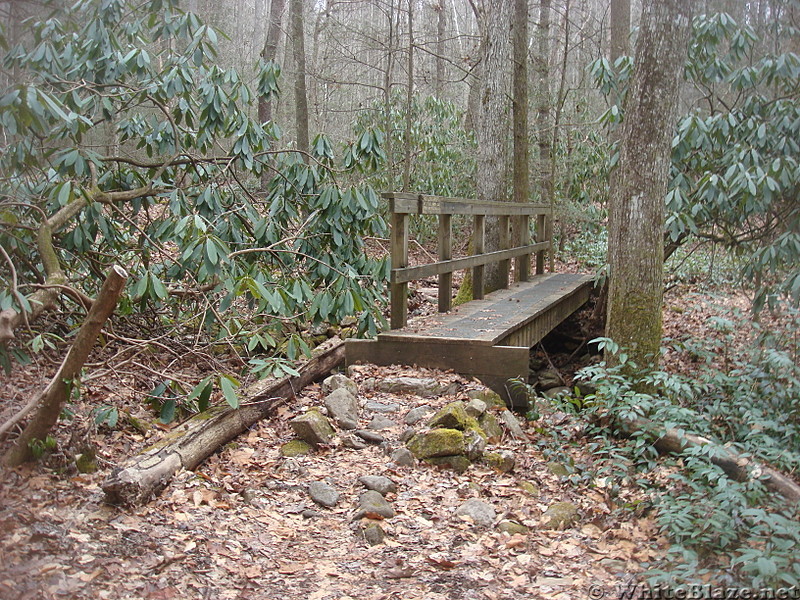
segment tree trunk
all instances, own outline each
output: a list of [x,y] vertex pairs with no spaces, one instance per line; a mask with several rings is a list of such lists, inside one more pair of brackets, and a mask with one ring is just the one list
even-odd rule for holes
[[610,15],[610,51],[609,56],[612,66],[619,57],[629,54],[629,43],[631,19],[631,11],[630,0],[611,0]]
[[295,66],[295,82],[294,86],[296,131],[297,139],[297,149],[304,153],[304,159],[307,163],[309,159],[307,155],[310,147],[309,134],[309,118],[306,76],[304,17],[304,0],[291,0],[290,6],[293,54]]
[[[514,62],[513,81],[513,183],[514,201],[520,203],[528,202],[530,192],[528,134],[528,103],[529,99],[528,68],[528,29],[529,9],[528,0],[514,0],[513,39],[513,58]],[[516,261],[515,275],[518,281],[527,280],[531,261],[528,257],[518,257]],[[527,219],[518,218],[515,223],[513,241],[515,246],[520,246],[528,242],[522,229],[527,227]]]
[[[508,161],[510,73],[508,67],[511,55],[510,48],[510,31],[512,8],[512,0],[487,0],[486,27],[483,60],[483,80],[480,98],[480,117],[475,131],[478,147],[478,164],[476,178],[477,196],[479,200],[508,201]],[[500,244],[500,224],[498,218],[486,218],[485,252],[498,251]],[[496,263],[485,266],[485,292],[493,291],[503,286],[501,268]]]
[[116,504],[134,505],[144,503],[166,486],[173,475],[182,468],[193,470],[209,456],[257,422],[271,415],[276,408],[294,397],[300,389],[325,376],[344,360],[344,342],[335,338],[317,349],[314,357],[299,369],[300,377],[286,377],[276,381],[259,382],[243,394],[248,398],[238,409],[216,407],[195,416],[168,434],[161,440],[130,459],[111,473],[102,485],[107,501]]
[[413,110],[414,68],[414,40],[413,17],[413,0],[408,0],[408,11],[407,15],[408,35],[407,62],[407,91],[405,113],[404,150],[403,185],[403,191],[408,193],[410,185],[411,168],[412,158],[412,142]]
[[[265,43],[260,55],[264,61],[277,61],[277,51],[281,30],[281,24],[286,0],[271,0],[269,22]],[[272,107],[272,101],[261,96],[258,101],[258,113],[259,119],[262,123],[273,120]]]
[[[658,362],[662,330],[664,198],[666,191],[670,157],[670,143],[674,126],[674,114],[677,107],[680,77],[690,33],[691,7],[689,0],[647,0],[644,4],[641,26],[636,46],[635,70],[625,107],[619,165],[612,177],[609,222],[609,289],[606,334],[621,346],[627,348],[629,356],[639,365]],[[606,360],[615,361],[614,357],[608,354]]]
[[437,34],[436,51],[435,94],[436,97],[441,99],[443,95],[445,79],[445,59],[444,55],[445,51],[446,19],[447,15],[446,0],[439,0],[438,5],[436,8],[437,14]]
[[[540,5],[538,58],[537,65],[537,83],[539,99],[537,114],[538,143],[539,147],[539,183],[542,203],[549,205],[552,211],[554,207],[554,188],[552,162],[552,137],[550,129],[550,77],[549,60],[550,12],[551,4],[550,0],[541,0]],[[538,231],[544,224],[540,218],[537,228],[537,239],[547,239],[552,240],[552,218],[546,225],[547,230],[543,232]],[[536,269],[539,274],[544,271],[543,257],[540,253],[537,257]],[[550,271],[554,270],[552,246],[549,253],[550,265]]]
[[114,266],[110,271],[101,289],[64,360],[59,369],[39,398],[39,409],[23,431],[12,447],[3,458],[3,463],[7,466],[14,467],[32,458],[31,443],[44,440],[56,422],[75,382],[79,377],[84,364],[94,346],[104,324],[112,313],[127,281],[128,274],[122,267]]

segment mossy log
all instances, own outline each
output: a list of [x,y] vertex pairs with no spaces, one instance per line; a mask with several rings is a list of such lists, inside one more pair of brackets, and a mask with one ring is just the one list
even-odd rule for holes
[[316,350],[312,359],[298,369],[300,376],[288,376],[278,380],[267,380],[251,386],[241,394],[243,401],[240,408],[214,407],[189,419],[184,423],[113,471],[102,485],[107,501],[114,504],[138,505],[143,504],[164,488],[175,473],[182,468],[193,470],[213,453],[245,431],[255,423],[271,415],[276,408],[293,398],[298,391],[307,385],[327,375],[333,369],[344,361],[344,344],[339,338],[332,338]]
[[800,505],[800,486],[791,478],[766,465],[761,464],[746,457],[705,437],[689,433],[673,428],[664,428],[647,419],[639,418],[620,422],[621,430],[625,435],[644,434],[648,437],[659,452],[680,454],[689,449],[710,445],[714,448],[708,455],[710,462],[720,467],[730,478],[740,482],[756,478],[760,479],[767,489],[782,496],[791,504]]

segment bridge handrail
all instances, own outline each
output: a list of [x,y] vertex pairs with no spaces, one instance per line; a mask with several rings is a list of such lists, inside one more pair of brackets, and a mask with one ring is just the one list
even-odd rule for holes
[[[407,193],[385,193],[381,196],[389,202],[391,221],[391,269],[390,292],[392,329],[401,329],[407,324],[407,285],[409,281],[439,275],[438,312],[450,311],[452,303],[452,272],[472,268],[472,299],[483,298],[484,265],[498,261],[504,287],[508,287],[511,258],[516,260],[516,279],[523,282],[529,279],[531,255],[536,255],[536,274],[544,273],[544,253],[552,248],[548,234],[553,211],[547,205],[495,202]],[[415,214],[437,215],[438,219],[438,245],[439,261],[415,267],[408,267],[408,217]],[[473,255],[452,260],[452,234],[451,219],[453,215],[473,215]],[[501,250],[485,253],[485,216],[499,216]],[[532,216],[537,218],[535,244],[531,238],[529,220]],[[511,230],[512,221],[515,233],[513,246]]]

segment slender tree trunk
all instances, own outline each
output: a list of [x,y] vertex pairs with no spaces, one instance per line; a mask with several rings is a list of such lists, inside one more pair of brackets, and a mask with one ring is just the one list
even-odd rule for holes
[[447,15],[446,0],[439,0],[437,7],[437,32],[436,55],[435,92],[436,98],[442,98],[444,89],[445,77],[445,62],[444,58]]
[[[487,0],[485,48],[483,56],[483,81],[480,98],[480,118],[476,128],[478,148],[478,164],[476,182],[478,200],[508,201],[508,143],[510,131],[509,110],[510,73],[508,69],[511,55],[510,30],[513,0]],[[500,224],[497,218],[486,218],[485,252],[498,251],[500,244]],[[485,266],[485,291],[490,292],[499,288],[503,285],[501,269],[496,263]]]
[[[537,71],[538,102],[537,119],[539,154],[539,183],[542,202],[550,206],[554,215],[554,188],[552,162],[552,135],[550,129],[550,79],[549,58],[550,14],[551,4],[550,0],[541,0],[540,5],[539,32]],[[547,229],[540,238],[552,240],[552,218],[547,224]],[[550,256],[550,270],[553,271],[553,253],[551,247]],[[541,272],[544,267],[541,260],[537,263],[537,272]]]
[[621,56],[627,55],[629,51],[629,41],[631,21],[631,11],[630,0],[611,0],[610,13],[610,52],[609,57],[612,64]]
[[[277,51],[281,30],[281,24],[286,0],[271,0],[270,6],[269,21],[265,43],[260,55],[264,61],[277,61]],[[258,102],[258,110],[259,120],[263,123],[272,120],[273,116],[272,111],[272,104],[271,100],[261,97]]]
[[[530,193],[528,134],[528,104],[529,98],[528,67],[528,30],[529,8],[528,0],[514,0],[513,38],[513,58],[514,62],[513,79],[513,185],[514,201],[520,203],[528,202]],[[529,270],[529,258],[519,257],[516,261],[515,275],[517,280],[526,280]],[[527,219],[518,218],[515,223],[513,241],[517,247],[527,242],[522,231]]]
[[[304,0],[291,0],[290,5],[293,53],[295,66],[295,83],[294,87],[295,105],[295,118],[297,134],[297,147],[300,152],[308,153],[310,148],[309,135],[309,118],[306,79],[305,39],[304,24]],[[304,160],[308,163],[308,156],[304,156]]]
[[413,0],[408,0],[408,11],[407,15],[408,35],[407,62],[407,91],[405,113],[404,150],[403,191],[409,191],[412,159],[412,138],[413,114],[414,67],[414,45],[413,12]]
[[680,75],[690,34],[691,0],[645,0],[636,48],[634,73],[625,108],[619,164],[612,178],[609,223],[609,284],[607,334],[618,344],[627,348],[630,358],[640,365],[657,362],[662,332],[664,197],[666,190],[675,112],[677,107]]

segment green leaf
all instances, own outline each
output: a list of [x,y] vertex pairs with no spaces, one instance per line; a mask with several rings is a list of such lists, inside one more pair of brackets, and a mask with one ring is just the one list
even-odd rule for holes
[[221,390],[226,401],[231,407],[235,409],[239,407],[239,399],[235,390],[240,386],[231,376],[223,375],[219,379]]

